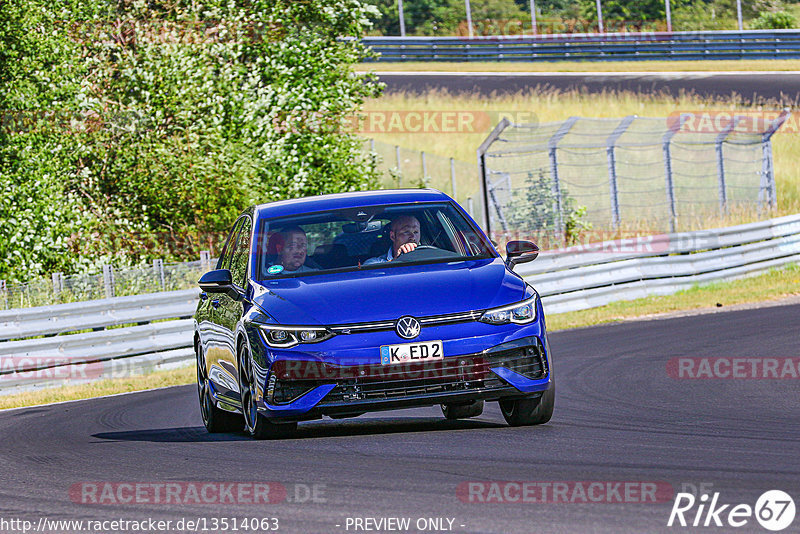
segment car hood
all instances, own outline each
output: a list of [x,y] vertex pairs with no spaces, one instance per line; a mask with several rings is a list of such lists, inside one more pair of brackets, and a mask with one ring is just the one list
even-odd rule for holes
[[492,259],[410,266],[402,266],[262,281],[254,284],[254,303],[263,309],[280,324],[295,325],[330,325],[393,320],[405,315],[420,317],[485,309],[515,302],[524,299],[525,283],[521,278],[507,270],[502,259]]

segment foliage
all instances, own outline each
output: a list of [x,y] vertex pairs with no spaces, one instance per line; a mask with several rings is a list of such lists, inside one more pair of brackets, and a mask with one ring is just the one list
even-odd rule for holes
[[369,7],[356,0],[213,0],[189,1],[21,0],[0,5],[0,109],[6,110],[0,133],[0,252],[9,260],[0,265],[0,278],[27,279],[40,272],[93,270],[101,263],[134,264],[146,258],[196,259],[198,251],[214,246],[239,211],[248,204],[295,197],[373,187],[377,179],[375,158],[363,154],[358,138],[341,130],[342,121],[356,113],[366,98],[376,95],[380,88],[370,77],[353,74],[351,66],[369,54],[357,40],[368,27]]
[[586,213],[586,207],[576,206],[575,199],[569,196],[567,189],[562,184],[560,188],[561,198],[560,213],[557,194],[551,177],[542,170],[537,173],[529,172],[525,181],[525,187],[513,191],[511,200],[504,210],[508,227],[523,233],[538,235],[539,240],[548,240],[560,234],[559,228],[563,226],[563,237],[565,245],[578,243],[583,232],[592,228],[591,224],[582,220]]
[[[407,35],[468,35],[469,31],[466,22],[465,4],[463,0],[404,0],[404,16]],[[516,4],[514,0],[470,0],[474,32],[478,35],[494,35],[500,33],[519,33],[519,23],[524,22],[530,28],[530,15]],[[397,0],[372,0],[377,10],[374,20],[375,32],[382,35],[400,35],[399,17]]]
[[778,11],[776,12],[761,12],[757,18],[751,22],[750,27],[752,29],[792,29],[797,27],[797,19],[791,14],[784,11]]

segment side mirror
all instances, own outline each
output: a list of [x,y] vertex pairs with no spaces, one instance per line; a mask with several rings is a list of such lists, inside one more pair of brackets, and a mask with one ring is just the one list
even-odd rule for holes
[[535,243],[528,241],[509,241],[506,246],[506,263],[509,269],[513,269],[515,265],[532,261],[538,257],[539,248]]
[[218,269],[207,272],[203,275],[198,282],[201,289],[205,292],[213,294],[223,293],[229,295],[234,299],[240,293],[233,287],[231,272],[227,269]]

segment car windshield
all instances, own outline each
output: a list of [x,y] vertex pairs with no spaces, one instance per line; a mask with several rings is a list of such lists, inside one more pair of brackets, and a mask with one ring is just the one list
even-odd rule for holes
[[412,264],[462,261],[494,257],[496,253],[480,232],[449,202],[437,202],[351,208],[280,218],[262,220],[257,230],[255,243],[257,258],[253,278],[258,280],[311,275],[329,272],[391,267]]

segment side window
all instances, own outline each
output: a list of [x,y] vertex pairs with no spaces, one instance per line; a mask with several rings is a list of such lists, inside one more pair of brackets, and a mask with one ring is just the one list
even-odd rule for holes
[[238,232],[242,222],[242,219],[238,219],[232,228],[217,264],[217,269],[230,269],[231,258],[236,242]]
[[248,261],[250,253],[251,235],[252,224],[249,217],[244,217],[234,254],[232,259],[231,268],[232,279],[233,283],[240,287],[245,287],[247,271]]

